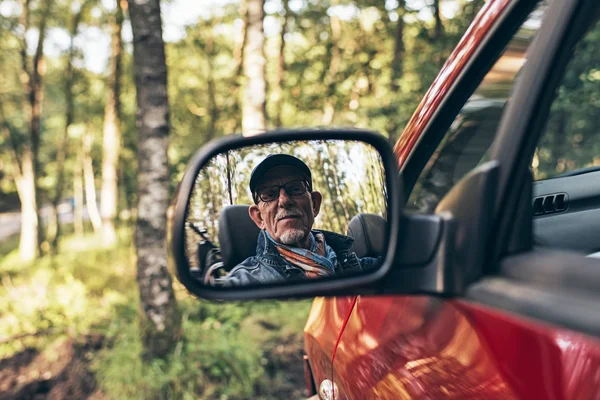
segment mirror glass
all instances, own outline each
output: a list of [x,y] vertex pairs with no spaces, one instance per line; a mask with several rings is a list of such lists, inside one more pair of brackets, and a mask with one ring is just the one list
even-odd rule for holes
[[207,285],[222,287],[234,287],[338,277],[374,271],[382,263],[388,239],[386,171],[378,151],[368,143],[346,140],[312,140],[253,145],[217,154],[198,172],[186,213],[185,234],[186,252],[191,276]]

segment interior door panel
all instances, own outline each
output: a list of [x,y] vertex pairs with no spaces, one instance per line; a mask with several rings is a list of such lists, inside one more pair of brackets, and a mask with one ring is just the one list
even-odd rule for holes
[[585,254],[591,254],[600,251],[600,172],[590,172],[580,175],[556,178],[534,182],[533,186],[534,236],[534,242],[537,246],[568,249],[581,252]]

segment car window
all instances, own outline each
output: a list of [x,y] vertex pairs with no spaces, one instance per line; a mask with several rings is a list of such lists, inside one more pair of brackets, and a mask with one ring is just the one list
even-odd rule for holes
[[568,64],[552,104],[547,123],[534,154],[531,167],[535,181],[591,171],[600,170],[600,121],[599,117],[600,103],[600,26],[597,21],[578,43]]
[[499,58],[463,107],[444,136],[420,175],[408,199],[406,209],[410,212],[425,214],[433,213],[438,203],[453,186],[472,169],[486,160],[488,151],[494,139],[505,106],[519,74],[526,61],[526,52],[539,28],[548,3],[544,1],[537,6],[506,47]]

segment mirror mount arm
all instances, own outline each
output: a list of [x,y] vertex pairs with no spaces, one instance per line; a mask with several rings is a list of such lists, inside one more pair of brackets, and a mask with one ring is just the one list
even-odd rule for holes
[[463,278],[459,267],[453,263],[454,241],[453,239],[456,233],[456,221],[449,212],[436,215],[403,215],[401,225],[406,233],[399,241],[396,260],[385,279],[381,281],[381,286],[377,292],[383,294],[423,294],[449,296],[460,294],[463,289]]
[[386,277],[380,281],[382,286],[376,291],[380,293],[425,294],[445,296],[454,296],[462,294],[468,284],[482,277],[484,264],[492,264],[495,260],[490,258],[493,227],[493,213],[497,200],[497,186],[499,174],[499,164],[495,161],[490,161],[478,167],[458,182],[439,204],[434,215],[402,215],[400,225],[402,232],[399,239],[394,262]]

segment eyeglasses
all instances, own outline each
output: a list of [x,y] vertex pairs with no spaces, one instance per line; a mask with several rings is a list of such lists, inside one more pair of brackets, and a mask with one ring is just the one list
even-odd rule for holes
[[280,189],[283,188],[289,197],[299,196],[307,192],[309,185],[303,180],[295,180],[286,183],[282,185],[277,185],[267,186],[259,189],[255,195],[255,202],[258,203],[257,198],[264,202],[270,202],[275,200],[279,198],[280,194]]

